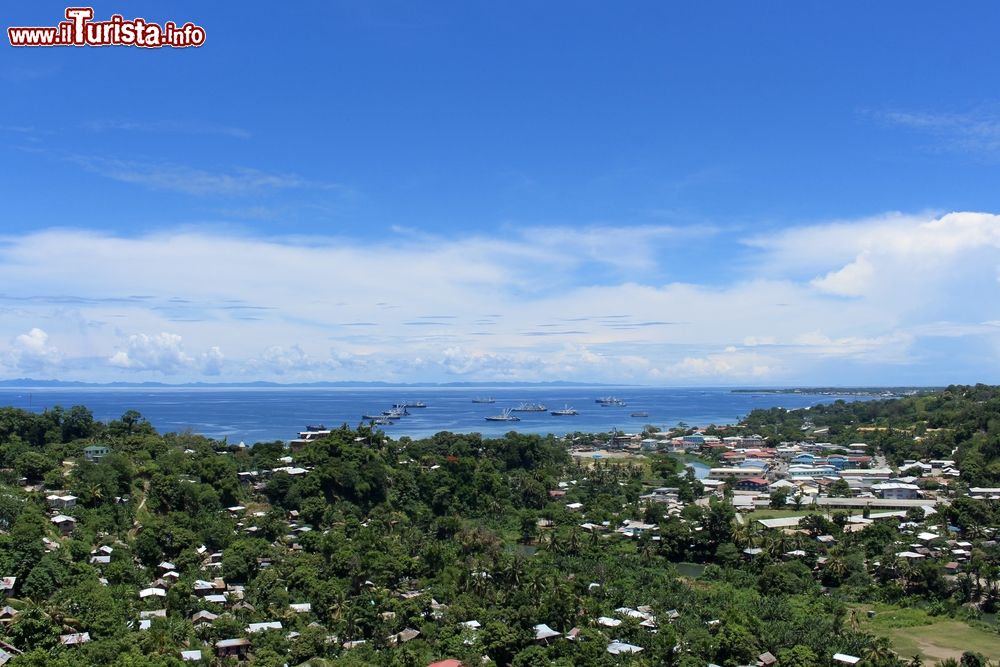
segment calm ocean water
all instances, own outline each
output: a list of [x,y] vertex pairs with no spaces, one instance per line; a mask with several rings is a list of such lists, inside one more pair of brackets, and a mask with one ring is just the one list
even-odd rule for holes
[[[837,400],[836,396],[801,394],[734,393],[724,388],[645,388],[639,387],[411,388],[9,388],[0,388],[0,404],[37,411],[56,406],[86,405],[100,421],[115,419],[130,408],[140,412],[161,432],[189,430],[212,438],[251,443],[295,438],[310,423],[330,427],[359,424],[362,414],[382,411],[397,402],[424,401],[428,407],[410,410],[411,415],[383,428],[391,437],[422,437],[445,431],[498,435],[511,431],[560,435],[572,431],[606,432],[615,428],[626,432],[640,430],[646,423],[668,428],[682,421],[692,425],[734,423],[753,409],[773,407],[799,408]],[[520,423],[488,422],[484,418],[524,402],[542,402],[551,410],[571,406],[580,411],[578,416],[558,417],[545,413],[519,413]],[[610,395],[623,399],[627,407],[601,407],[594,399]],[[494,404],[473,404],[473,397],[494,397]],[[648,412],[648,417],[630,417],[636,411]]]

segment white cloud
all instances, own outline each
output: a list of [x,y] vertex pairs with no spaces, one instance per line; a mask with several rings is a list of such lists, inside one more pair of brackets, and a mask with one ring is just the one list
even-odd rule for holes
[[667,368],[663,375],[669,378],[703,378],[722,379],[732,381],[759,381],[775,377],[781,370],[779,361],[773,357],[763,355],[753,352],[741,351],[733,347],[728,347],[723,352],[711,354],[701,357],[686,357],[679,362]]
[[[639,382],[822,381],[811,373],[818,368],[845,374],[852,364],[888,364],[897,369],[922,362],[927,345],[946,338],[997,337],[1000,329],[987,323],[1000,320],[1000,218],[986,213],[954,213],[942,216],[889,214],[860,220],[804,226],[749,240],[740,261],[746,273],[730,283],[683,281],[670,274],[671,256],[708,237],[693,237],[668,227],[610,228],[523,228],[486,236],[436,237],[409,231],[377,243],[341,238],[275,239],[185,230],[130,237],[60,229],[0,239],[0,307],[18,315],[0,321],[0,340],[12,341],[3,358],[9,368],[25,321],[37,322],[59,340],[64,361],[80,360],[80,373],[114,378],[138,370],[189,378],[316,380],[562,379]],[[106,360],[104,369],[82,366],[94,358]]]
[[274,190],[307,188],[334,189],[341,188],[338,184],[314,182],[292,173],[273,173],[245,167],[213,171],[167,162],[148,162],[74,154],[67,159],[89,171],[113,180],[146,186],[152,189],[179,192],[192,195],[240,195]]
[[163,332],[152,336],[144,333],[129,335],[123,349],[118,350],[108,358],[108,363],[116,368],[144,371],[154,371],[169,375],[185,370],[196,369],[206,375],[215,376],[220,374],[223,366],[224,356],[219,346],[213,346],[197,357],[193,357],[184,351],[182,337],[177,334]]
[[832,271],[823,276],[812,280],[811,284],[824,291],[843,296],[862,296],[869,290],[875,273],[874,268],[866,251],[856,259],[838,270]]
[[50,369],[62,359],[62,355],[58,349],[49,343],[49,335],[42,329],[35,327],[26,332],[13,337],[10,348],[0,357],[6,366],[15,371],[29,372],[46,371]]
[[208,376],[218,376],[222,373],[224,362],[224,356],[221,350],[218,346],[213,346],[200,356],[202,372]]
[[929,134],[937,139],[939,147],[952,151],[991,155],[1000,151],[1000,118],[994,110],[980,109],[961,113],[949,112],[908,111],[902,110],[881,112],[875,115],[880,119],[889,124]]
[[239,139],[247,139],[252,136],[248,131],[241,128],[190,120],[186,121],[178,120],[143,121],[132,119],[115,119],[109,120],[95,121],[83,124],[86,128],[96,132],[117,131],[129,131],[149,133],[187,134],[196,135],[213,135]]

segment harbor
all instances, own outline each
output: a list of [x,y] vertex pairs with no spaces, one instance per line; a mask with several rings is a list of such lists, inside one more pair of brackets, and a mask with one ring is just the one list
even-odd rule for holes
[[[728,388],[600,387],[451,387],[432,386],[360,388],[254,387],[186,387],[0,388],[0,403],[37,412],[57,406],[89,405],[99,421],[118,419],[126,410],[136,409],[161,432],[191,432],[230,442],[264,442],[287,441],[306,424],[323,424],[332,428],[376,421],[376,426],[392,437],[427,437],[441,431],[476,432],[493,438],[509,431],[561,435],[571,432],[641,431],[647,423],[663,430],[683,422],[694,426],[736,422],[755,408],[804,407],[839,400],[864,400],[851,396],[735,392]],[[554,416],[546,412],[517,412],[520,422],[486,421],[487,417],[528,402],[554,407],[572,406],[578,414],[571,416]],[[421,402],[427,407],[403,407],[409,414],[393,420],[383,413],[397,404]],[[629,407],[604,407],[594,400],[612,392]]]

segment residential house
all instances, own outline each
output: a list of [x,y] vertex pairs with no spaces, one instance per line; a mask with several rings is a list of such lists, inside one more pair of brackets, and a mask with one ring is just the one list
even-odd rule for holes
[[106,445],[91,445],[83,448],[83,453],[86,460],[93,463],[99,463],[109,454],[110,450]]
[[16,657],[22,654],[22,652],[11,645],[4,642],[0,642],[0,667],[2,667],[12,660]]
[[389,645],[395,645],[405,643],[413,640],[421,634],[418,630],[411,628],[406,628],[400,632],[390,636],[386,639]]
[[606,651],[613,655],[637,653],[642,652],[643,648],[638,646],[619,641],[612,641],[607,647]]
[[708,478],[720,480],[743,479],[754,477],[758,477],[760,473],[759,469],[751,468],[721,467],[723,468],[711,468],[709,472]]
[[57,509],[65,509],[75,507],[78,499],[76,496],[70,495],[57,495],[53,494],[46,497],[46,499],[50,508]]
[[19,612],[13,608],[8,605],[0,608],[0,625],[6,625],[12,622]]
[[76,520],[75,518],[65,515],[59,514],[49,520],[59,528],[63,535],[68,535],[72,533],[75,528]]
[[245,658],[250,648],[250,641],[243,638],[234,638],[232,639],[224,639],[215,643],[216,655],[221,658],[226,657],[232,657]]
[[767,480],[761,477],[750,477],[752,478],[743,479],[736,481],[734,485],[734,490],[743,491],[766,492],[769,490],[769,484]]
[[629,537],[636,537],[648,531],[657,529],[658,527],[654,524],[649,524],[639,521],[629,520],[624,521],[622,526],[615,530],[616,532]]
[[219,617],[218,615],[206,610],[201,610],[192,615],[191,619],[192,625],[210,624]]
[[560,637],[562,634],[554,630],[546,624],[538,624],[534,626],[535,634],[535,643],[546,644],[546,645],[556,638]]
[[921,497],[919,489],[915,484],[911,484],[895,482],[885,482],[881,483],[872,484],[870,488],[880,498],[885,499],[902,500],[917,499]]
[[269,621],[267,622],[252,623],[248,625],[247,630],[248,633],[255,633],[270,630],[278,630],[282,629],[282,625],[280,621]]
[[75,633],[60,635],[60,644],[68,647],[81,645],[90,641],[90,636],[88,632],[84,632],[82,633]]

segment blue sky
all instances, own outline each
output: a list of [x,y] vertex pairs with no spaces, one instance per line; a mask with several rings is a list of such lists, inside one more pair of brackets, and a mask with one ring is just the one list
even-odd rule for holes
[[[206,46],[188,50],[113,48],[0,49],[0,78],[7,100],[0,115],[0,375],[97,380],[587,380],[669,384],[932,384],[1000,380],[1000,189],[999,9],[992,3],[967,3],[959,13],[937,3],[879,3],[319,2],[230,4],[110,2],[95,5],[95,15],[197,23],[207,30]],[[66,5],[40,2],[5,8],[3,25],[56,25]]]

